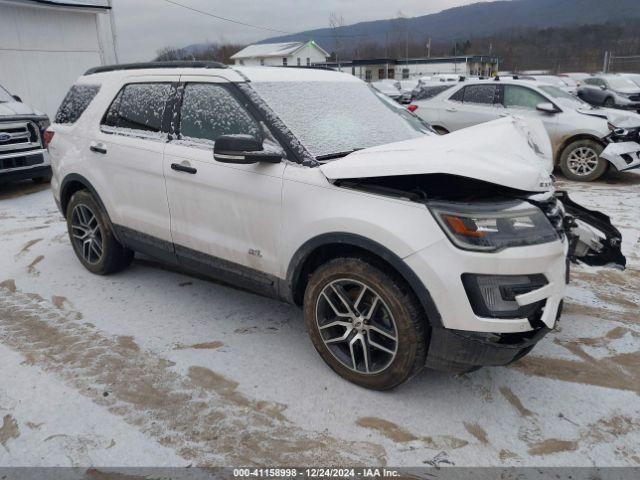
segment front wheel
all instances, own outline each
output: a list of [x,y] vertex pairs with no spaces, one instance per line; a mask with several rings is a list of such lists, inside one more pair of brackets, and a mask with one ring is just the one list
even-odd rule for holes
[[563,174],[570,180],[586,182],[597,180],[605,173],[608,167],[608,162],[600,158],[603,148],[601,144],[593,140],[584,139],[575,141],[569,145],[563,150],[560,160],[560,167]]
[[428,328],[423,312],[414,295],[404,283],[394,275],[390,275],[361,258],[337,258],[323,265],[312,274],[304,297],[304,316],[312,342],[324,361],[340,376],[362,387],[378,390],[389,390],[401,384],[422,370],[425,364]]
[[75,193],[72,197],[67,208],[67,224],[69,236],[76,255],[85,268],[94,274],[103,275],[117,272],[129,266],[133,260],[134,252],[121,245],[113,234],[111,224],[107,216],[92,195],[87,190],[82,190]]

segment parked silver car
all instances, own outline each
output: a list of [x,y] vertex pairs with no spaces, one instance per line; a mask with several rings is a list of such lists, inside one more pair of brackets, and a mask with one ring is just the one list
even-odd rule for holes
[[595,108],[555,86],[535,81],[513,80],[489,80],[462,83],[428,100],[416,101],[415,113],[432,125],[438,133],[444,134],[470,126],[512,115],[537,118],[543,122],[552,141],[554,160],[568,179],[579,181],[592,181],[600,178],[611,165],[620,172],[640,167],[640,115],[613,109]]

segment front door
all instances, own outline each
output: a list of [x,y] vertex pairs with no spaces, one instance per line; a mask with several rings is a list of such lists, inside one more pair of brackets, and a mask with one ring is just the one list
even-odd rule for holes
[[176,139],[167,144],[164,167],[171,219],[171,228],[177,254],[185,265],[193,267],[206,266],[219,275],[227,275],[235,282],[241,282],[243,274],[255,275],[254,281],[270,283],[269,277],[278,274],[278,240],[280,232],[282,179],[285,163],[242,165],[220,163],[214,160],[213,151],[216,139],[223,135],[241,134],[253,136],[271,143],[273,138],[245,99],[232,85],[206,77],[191,77],[184,84]]
[[502,86],[503,90],[501,96],[502,100],[502,104],[506,112],[512,115],[522,116],[536,119],[542,121],[549,135],[553,145],[558,145],[564,140],[561,135],[557,127],[558,121],[558,114],[554,113],[545,112],[537,110],[538,105],[544,103],[553,103],[547,98],[529,87],[517,85],[511,85],[507,84]]

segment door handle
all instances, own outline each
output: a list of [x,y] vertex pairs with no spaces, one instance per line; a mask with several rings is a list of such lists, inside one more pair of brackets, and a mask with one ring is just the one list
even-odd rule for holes
[[107,154],[107,150],[104,146],[103,144],[95,144],[90,146],[90,151],[104,155]]
[[189,166],[173,163],[172,165],[171,163],[171,169],[175,171],[191,174],[195,174],[197,173],[197,169]]

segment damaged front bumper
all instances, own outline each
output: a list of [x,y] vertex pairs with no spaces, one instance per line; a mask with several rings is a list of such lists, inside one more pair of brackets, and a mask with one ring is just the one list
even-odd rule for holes
[[[474,370],[483,366],[503,366],[513,363],[528,354],[535,346],[541,340],[550,332],[550,328],[538,321],[533,321],[535,327],[530,332],[499,334],[451,330],[437,327],[432,329],[429,344],[427,355],[426,367],[438,371],[460,374]],[[556,313],[559,320],[562,310],[562,304]]]
[[617,170],[621,172],[631,170],[640,167],[640,144],[633,141],[627,141],[629,142],[610,143],[601,154],[601,158],[605,159],[615,166]]
[[599,157],[610,162],[620,172],[634,169],[640,167],[640,128],[633,128],[629,129],[621,128],[617,128],[608,136],[604,140],[606,147]]

